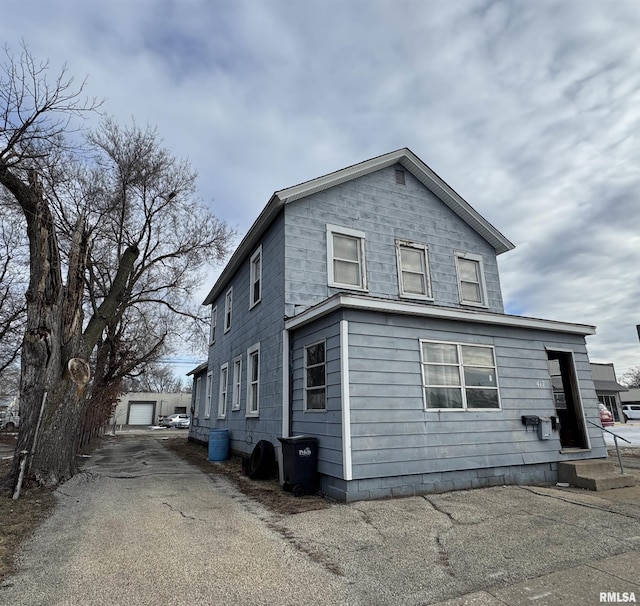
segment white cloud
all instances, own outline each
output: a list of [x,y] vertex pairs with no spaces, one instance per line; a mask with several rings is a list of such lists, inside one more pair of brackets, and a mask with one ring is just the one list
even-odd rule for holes
[[640,264],[640,203],[640,146],[635,135],[640,119],[640,51],[637,44],[640,18],[636,0],[566,2],[490,1],[304,1],[119,1],[99,4],[75,0],[9,0],[4,4],[0,35],[15,49],[22,37],[36,56],[51,58],[53,65],[67,61],[71,71],[81,77],[88,72],[90,93],[107,98],[106,111],[120,120],[156,124],[167,145],[178,155],[188,157],[200,174],[200,192],[222,218],[245,231],[274,191],[405,145],[409,147],[518,246],[499,260],[507,307],[534,316],[598,324],[598,335],[589,341],[594,360],[615,362],[619,373],[640,363],[635,324],[639,323],[637,269]]

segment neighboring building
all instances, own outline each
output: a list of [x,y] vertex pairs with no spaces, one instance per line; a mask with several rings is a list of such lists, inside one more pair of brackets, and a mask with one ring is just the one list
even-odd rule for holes
[[629,390],[617,382],[615,371],[613,363],[591,363],[591,370],[597,397],[600,402],[605,405],[612,414],[615,422],[624,422],[621,406],[621,394]]
[[[203,303],[212,307],[209,361],[194,370],[192,439],[207,442],[211,428],[229,428],[232,451],[249,454],[258,441],[303,434],[318,437],[321,491],[334,498],[348,501],[510,483],[539,483],[557,480],[557,462],[608,456],[599,425],[598,406],[585,341],[595,327],[505,314],[496,257],[515,246],[476,211],[408,149],[402,149],[275,193],[244,238]],[[561,382],[555,405],[553,379]]]
[[640,388],[636,387],[628,388],[628,391],[620,393],[621,404],[627,404],[640,405]]
[[191,402],[191,393],[174,393],[130,392],[122,395],[118,400],[116,410],[109,424],[124,425],[132,425],[149,426],[157,424],[159,416],[165,416],[178,413],[188,413]]

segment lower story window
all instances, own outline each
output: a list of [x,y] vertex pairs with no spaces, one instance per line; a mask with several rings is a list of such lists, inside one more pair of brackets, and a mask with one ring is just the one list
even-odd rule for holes
[[260,362],[260,346],[257,344],[247,350],[247,405],[246,416],[258,416],[259,412],[259,394]]
[[496,370],[495,353],[493,347],[443,342],[421,341],[422,370],[425,406],[426,409],[500,409],[500,404]]
[[326,411],[326,345],[324,341],[319,343],[305,347],[305,411]]

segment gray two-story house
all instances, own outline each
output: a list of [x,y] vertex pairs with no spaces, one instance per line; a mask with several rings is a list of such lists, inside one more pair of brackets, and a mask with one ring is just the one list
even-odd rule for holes
[[212,308],[209,361],[194,370],[192,439],[207,442],[210,428],[228,428],[233,452],[249,454],[258,441],[303,434],[319,438],[318,468],[323,494],[345,501],[510,483],[554,482],[559,461],[607,457],[601,430],[586,421],[599,422],[598,406],[584,338],[596,331],[592,326],[504,314],[497,257],[515,246],[408,149],[401,149],[275,193],[238,247],[204,302]]

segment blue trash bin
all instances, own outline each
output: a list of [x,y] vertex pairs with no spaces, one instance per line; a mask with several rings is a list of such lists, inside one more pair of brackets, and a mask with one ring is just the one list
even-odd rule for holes
[[229,430],[225,429],[211,429],[209,435],[208,458],[209,461],[223,461],[229,459]]

